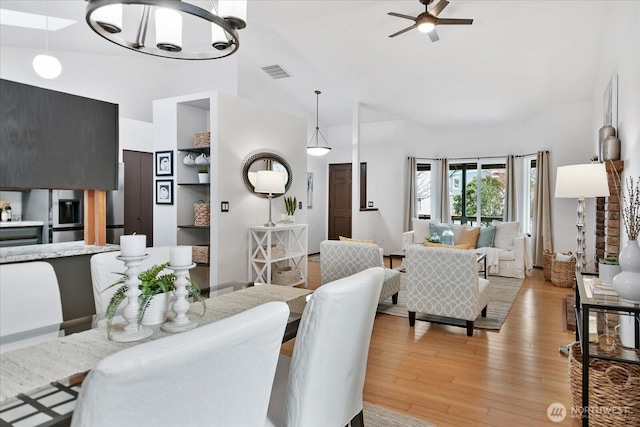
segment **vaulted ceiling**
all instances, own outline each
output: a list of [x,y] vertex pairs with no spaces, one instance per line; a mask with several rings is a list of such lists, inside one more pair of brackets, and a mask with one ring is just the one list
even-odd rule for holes
[[[372,1],[248,0],[248,27],[240,32],[239,66],[246,67],[249,75],[267,65],[279,64],[293,76],[271,82],[304,108],[309,116],[315,115],[315,89],[321,90],[321,121],[326,125],[350,124],[354,102],[360,102],[367,118],[383,119],[406,118],[434,126],[455,126],[514,123],[527,119],[544,109],[546,105],[590,101],[600,50],[600,40],[607,28],[600,25],[606,18],[610,5],[619,0],[452,0],[441,16],[447,18],[473,18],[472,26],[438,26],[439,42],[431,42],[426,35],[414,30],[391,39],[389,35],[412,23],[386,14],[391,11],[414,16],[425,10],[418,0]],[[50,49],[98,53],[120,56],[139,55],[108,43],[89,30],[84,18],[85,2],[81,0],[61,1],[2,1],[2,8],[35,12],[76,20],[75,24],[50,36]],[[3,25],[0,46],[42,48],[43,38],[42,31],[11,28]]]

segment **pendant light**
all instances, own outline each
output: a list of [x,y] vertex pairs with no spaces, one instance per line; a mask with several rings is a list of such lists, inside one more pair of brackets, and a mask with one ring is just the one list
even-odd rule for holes
[[[199,6],[204,1],[186,0],[87,0],[86,18],[87,24],[100,36],[118,45],[133,51],[165,58],[188,60],[206,60],[223,58],[236,52],[239,47],[238,31],[246,27],[247,0],[209,0],[210,7],[206,9]],[[200,34],[200,28],[211,30],[211,45],[191,36]],[[147,41],[147,30],[152,27],[154,22],[156,42]],[[195,29],[187,28],[192,25]]]
[[[316,114],[316,126],[315,131],[307,146],[307,154],[314,156],[321,156],[325,155],[331,151],[326,140],[322,134],[319,128],[318,121],[318,106],[320,91],[316,90],[315,92],[317,97]],[[325,144],[321,146],[319,143],[319,137],[321,137]]]
[[52,56],[48,55],[48,35],[49,27],[48,4],[47,2],[45,37],[45,54],[37,55],[33,60],[32,65],[36,73],[43,78],[48,79],[53,79],[57,77],[61,74],[61,64],[59,60]]

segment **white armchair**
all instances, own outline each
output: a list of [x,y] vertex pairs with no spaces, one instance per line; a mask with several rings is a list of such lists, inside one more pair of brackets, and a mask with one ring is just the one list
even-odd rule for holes
[[468,336],[473,336],[474,322],[480,313],[485,318],[489,297],[489,281],[478,277],[477,262],[477,255],[471,251],[440,248],[433,248],[416,245],[411,245],[407,248],[405,261],[407,274],[407,304],[410,326],[415,326],[416,312],[454,319],[460,319],[465,321]]
[[[330,282],[347,277],[372,267],[384,267],[382,253],[382,249],[375,244],[367,243],[327,240],[320,243],[320,254],[321,282],[323,285]],[[383,302],[391,296],[393,304],[397,304],[398,293],[400,289],[400,272],[395,270],[385,268],[385,273],[384,280],[379,302]]]

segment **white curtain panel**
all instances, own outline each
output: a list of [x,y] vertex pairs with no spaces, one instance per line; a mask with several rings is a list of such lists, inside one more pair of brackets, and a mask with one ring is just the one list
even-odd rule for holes
[[537,177],[535,193],[533,221],[533,230],[531,238],[532,242],[532,252],[535,266],[543,266],[544,259],[543,255],[545,250],[553,251],[552,230],[551,205],[549,151],[539,151],[537,154],[536,166],[537,170]]
[[412,231],[412,218],[418,217],[417,206],[417,189],[416,185],[417,163],[417,157],[408,157],[407,170],[406,176],[407,176],[405,200],[405,208],[404,231]]

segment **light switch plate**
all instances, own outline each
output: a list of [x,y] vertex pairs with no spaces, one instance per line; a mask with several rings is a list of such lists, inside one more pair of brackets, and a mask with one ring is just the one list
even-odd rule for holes
[[374,204],[373,201],[368,201],[368,208],[373,208]]
[[227,201],[222,201],[221,204],[221,212],[229,212],[229,202]]

